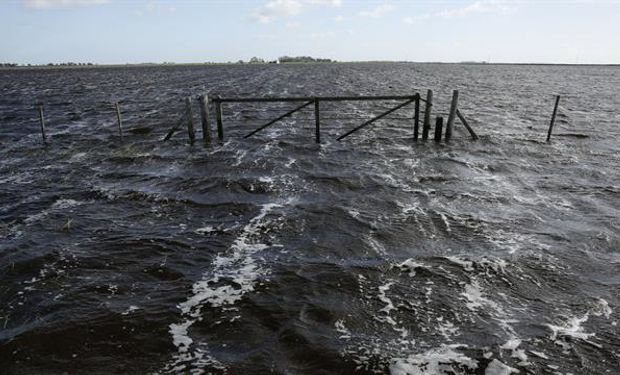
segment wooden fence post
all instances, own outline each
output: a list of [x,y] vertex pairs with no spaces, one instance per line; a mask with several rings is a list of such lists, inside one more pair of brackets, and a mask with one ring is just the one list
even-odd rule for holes
[[116,115],[117,119],[118,133],[121,140],[122,142],[123,138],[123,127],[121,113],[120,106],[118,102],[115,102]]
[[47,138],[45,122],[44,117],[43,109],[43,105],[42,103],[38,103],[38,110],[40,122],[40,126],[42,137],[43,143],[47,145]]
[[459,91],[454,89],[453,93],[451,105],[449,115],[446,126],[445,135],[445,139],[446,141],[450,141],[452,134],[453,125],[456,117],[456,112],[458,107],[458,103]]
[[431,125],[431,120],[432,102],[433,94],[432,90],[428,89],[427,94],[425,106],[425,115],[424,119],[422,139],[427,141]]
[[191,101],[191,97],[187,96],[185,101],[186,105],[186,110],[188,134],[190,142],[190,144],[194,144],[195,138],[195,134],[193,121],[192,110]]
[[556,98],[552,116],[548,131],[546,142],[550,142],[552,131],[555,121],[559,104],[560,99],[560,95],[557,95]]
[[222,118],[222,110],[221,103],[220,101],[216,101],[216,115],[217,129],[218,137],[220,141],[223,141],[224,136]]
[[320,119],[319,104],[319,100],[315,98],[314,101],[315,122],[315,139],[316,143],[320,143],[321,142],[320,137]]
[[457,107],[456,113],[458,117],[463,124],[469,132],[473,140],[477,140],[478,138],[477,134],[474,131],[468,123],[465,118],[462,114],[458,109]]
[[414,120],[414,132],[413,139],[417,141],[419,137],[419,130],[420,110],[420,95],[418,92],[416,95],[415,105]]
[[436,120],[434,137],[434,141],[436,142],[440,142],[441,140],[443,124],[443,117],[437,117]]
[[211,144],[212,140],[211,130],[211,124],[209,114],[209,99],[207,95],[200,96],[200,101],[201,119],[202,125],[203,139],[205,144]]

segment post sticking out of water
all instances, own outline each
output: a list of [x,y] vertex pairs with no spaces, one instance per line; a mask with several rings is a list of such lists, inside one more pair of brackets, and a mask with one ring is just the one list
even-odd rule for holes
[[556,98],[553,112],[548,131],[546,142],[550,142],[550,140],[552,132],[556,117],[560,99],[560,95],[557,95]]
[[122,142],[123,138],[123,127],[121,114],[119,102],[115,102],[116,115],[117,117],[118,133],[121,140]]
[[201,119],[202,125],[203,139],[205,144],[211,144],[212,140],[211,130],[211,124],[209,114],[209,99],[207,95],[203,95],[200,97],[200,101]]
[[425,114],[423,128],[422,138],[423,140],[427,140],[431,126],[431,117],[432,103],[433,93],[430,89],[427,91],[427,95],[425,107]]
[[460,120],[469,132],[473,140],[477,140],[479,138],[477,135],[468,123],[465,118],[460,111],[460,110],[457,109],[456,112],[457,115]]
[[414,132],[413,139],[417,141],[419,137],[419,130],[420,110],[420,95],[418,92],[416,95],[415,102],[414,123]]
[[216,101],[216,117],[217,127],[218,137],[220,141],[223,141],[224,136],[222,118],[222,112],[221,103],[220,101]]
[[42,102],[37,104],[38,108],[38,111],[39,115],[42,138],[44,144],[47,144],[47,139],[45,123],[43,110],[43,106]]
[[320,119],[319,104],[319,100],[315,98],[314,101],[315,122],[315,139],[316,143],[320,143]]
[[436,142],[440,142],[441,140],[443,125],[443,117],[437,117],[436,120],[434,137],[434,141]]
[[446,141],[450,141],[452,134],[453,125],[456,117],[456,112],[458,107],[458,103],[459,91],[454,89],[453,93],[451,105],[448,120],[446,125],[445,138]]
[[186,105],[186,112],[188,133],[189,139],[191,144],[194,144],[195,138],[195,134],[193,120],[191,102],[191,97],[187,97],[185,101]]

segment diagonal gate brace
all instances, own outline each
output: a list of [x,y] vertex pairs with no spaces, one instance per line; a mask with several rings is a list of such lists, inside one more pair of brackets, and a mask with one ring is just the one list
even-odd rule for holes
[[349,131],[337,138],[338,142],[351,134],[376,121],[409,104],[415,101],[416,99],[414,98],[412,99],[405,101],[407,102],[402,103],[395,107],[367,121],[353,129]]
[[297,107],[282,115],[272,120],[266,124],[256,129],[250,133],[245,136],[244,137],[244,138],[248,138],[253,135],[260,131],[277,122],[310,105],[314,104],[314,100],[311,100],[298,107]]

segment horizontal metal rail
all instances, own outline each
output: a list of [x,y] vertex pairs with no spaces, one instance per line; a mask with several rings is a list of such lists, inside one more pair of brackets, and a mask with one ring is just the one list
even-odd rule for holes
[[[306,97],[246,97],[242,98],[226,97],[216,97],[212,98],[212,102],[227,103],[259,102],[305,102],[317,100],[322,101],[361,101],[384,100],[413,100],[418,96],[414,94],[415,95],[367,96],[328,96]],[[419,99],[425,102],[427,101],[421,98]]]

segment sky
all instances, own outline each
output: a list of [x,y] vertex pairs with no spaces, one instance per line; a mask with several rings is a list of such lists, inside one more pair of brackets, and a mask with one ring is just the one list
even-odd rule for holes
[[40,64],[66,62],[91,62],[100,64],[162,62],[192,63],[248,60],[254,56],[272,60],[284,55],[292,56],[307,55],[345,61],[367,61],[371,60],[456,62],[474,61],[534,63],[620,64],[620,1],[541,1],[461,0],[438,1],[358,0],[117,0],[0,0],[0,62]]

